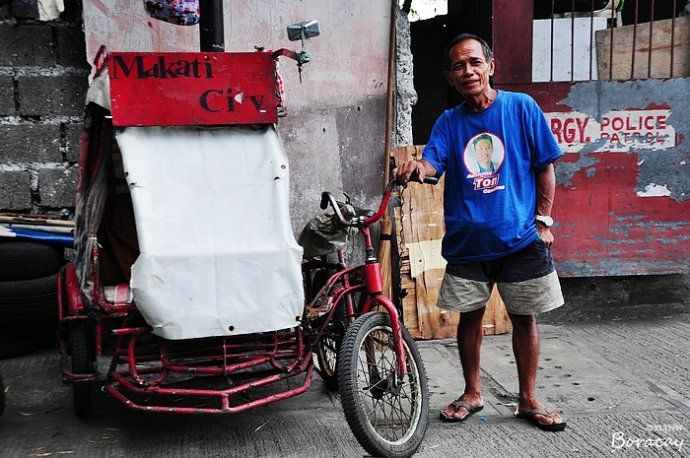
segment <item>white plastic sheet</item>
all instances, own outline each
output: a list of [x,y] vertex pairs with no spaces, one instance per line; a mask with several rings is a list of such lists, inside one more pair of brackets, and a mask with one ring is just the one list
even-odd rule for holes
[[49,21],[53,20],[58,19],[60,14],[65,10],[64,4],[64,0],[38,0],[37,4],[39,15],[39,21]]
[[301,274],[302,248],[296,243],[290,223],[288,165],[287,156],[273,127],[258,129],[236,126],[214,129],[169,127],[130,127],[116,133],[132,197],[141,254],[133,266],[131,284],[136,305],[156,335],[170,339],[185,339],[272,331],[297,326],[301,317],[304,303]]

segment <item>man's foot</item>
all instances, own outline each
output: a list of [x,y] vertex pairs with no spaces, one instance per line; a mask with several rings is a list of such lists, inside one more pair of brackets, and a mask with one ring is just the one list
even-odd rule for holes
[[482,396],[475,396],[464,394],[461,397],[447,406],[441,411],[440,416],[443,421],[450,422],[460,422],[465,420],[473,414],[482,410],[484,406]]
[[548,431],[561,431],[565,429],[567,425],[566,421],[556,412],[549,412],[543,405],[536,403],[531,405],[524,404],[519,406],[514,415],[518,418],[523,419],[543,430]]

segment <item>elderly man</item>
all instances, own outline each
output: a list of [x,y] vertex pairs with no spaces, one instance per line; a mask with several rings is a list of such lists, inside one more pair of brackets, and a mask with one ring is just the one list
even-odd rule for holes
[[444,78],[463,96],[463,103],[444,112],[437,120],[421,161],[411,161],[400,165],[393,173],[399,179],[406,182],[415,173],[421,181],[426,176],[446,174],[444,212],[446,231],[442,244],[442,253],[448,264],[439,299],[439,308],[461,312],[457,339],[465,383],[464,393],[441,411],[441,418],[447,421],[462,421],[482,409],[484,404],[480,387],[480,349],[482,338],[482,316],[493,285],[497,284],[513,325],[513,346],[519,378],[519,404],[515,415],[545,430],[557,431],[565,428],[566,422],[556,413],[550,412],[537,401],[535,391],[539,346],[535,315],[562,306],[563,299],[550,250],[553,241],[551,212],[555,190],[554,161],[563,155],[554,139],[542,111],[528,95],[494,90],[488,80],[494,73],[493,54],[486,42],[475,35],[463,34],[453,39],[446,49]]

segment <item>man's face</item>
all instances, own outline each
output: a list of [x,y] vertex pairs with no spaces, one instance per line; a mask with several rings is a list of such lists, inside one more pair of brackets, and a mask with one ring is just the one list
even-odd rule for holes
[[447,82],[456,88],[463,98],[471,98],[490,91],[489,81],[489,77],[494,74],[494,62],[492,58],[488,63],[485,57],[480,43],[472,38],[459,42],[449,50],[450,70],[443,72]]
[[484,167],[486,167],[490,165],[493,149],[491,142],[487,139],[481,139],[476,143],[474,148],[476,157],[478,162]]

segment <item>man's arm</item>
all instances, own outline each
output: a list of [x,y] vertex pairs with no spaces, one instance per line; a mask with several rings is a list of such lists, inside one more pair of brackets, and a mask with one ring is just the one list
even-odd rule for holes
[[[546,168],[537,173],[536,178],[537,200],[537,206],[536,210],[538,215],[547,216],[551,216],[555,193],[555,183],[556,185],[555,173],[553,164],[549,164]],[[551,246],[554,241],[554,237],[549,228],[539,221],[536,224],[540,238],[544,241],[547,246]]]
[[407,183],[416,170],[418,175],[418,179],[421,183],[426,176],[435,176],[437,173],[436,169],[426,160],[422,159],[421,161],[414,160],[401,164],[393,170],[393,176],[403,183]]

